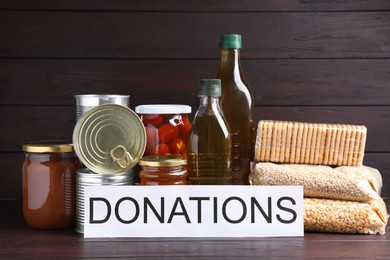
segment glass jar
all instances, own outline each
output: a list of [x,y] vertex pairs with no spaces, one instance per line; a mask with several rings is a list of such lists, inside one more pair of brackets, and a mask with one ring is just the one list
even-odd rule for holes
[[45,229],[54,229],[72,227],[75,225],[75,188],[76,172],[80,167],[80,162],[74,153],[72,144],[61,142],[46,141],[42,142],[23,144],[23,150],[25,153],[25,159],[23,165],[23,215],[28,225],[34,228]]
[[143,156],[158,155],[177,155],[187,158],[188,152],[187,148],[189,135],[191,127],[191,123],[187,115],[191,113],[191,107],[186,105],[140,105],[135,108],[135,112],[139,114],[142,121],[145,127],[147,138],[146,149]]
[[139,161],[139,165],[142,169],[139,171],[140,185],[185,185],[188,174],[187,169],[187,161],[185,158],[178,156],[172,156],[169,155],[165,156],[148,156],[144,157]]

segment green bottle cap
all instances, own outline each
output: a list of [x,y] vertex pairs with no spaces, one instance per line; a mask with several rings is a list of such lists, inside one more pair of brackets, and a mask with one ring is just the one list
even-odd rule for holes
[[233,48],[238,49],[242,48],[242,44],[241,35],[239,34],[222,34],[220,38],[220,42],[219,44],[220,48]]
[[207,96],[220,97],[221,95],[221,80],[219,79],[201,79],[199,81],[198,96]]

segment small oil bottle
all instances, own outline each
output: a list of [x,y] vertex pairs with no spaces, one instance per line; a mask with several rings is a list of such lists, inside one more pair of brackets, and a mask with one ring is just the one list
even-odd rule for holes
[[231,174],[231,142],[229,130],[219,104],[219,98],[221,95],[221,81],[218,79],[203,79],[199,81],[198,95],[200,98],[200,104],[193,121],[189,139],[189,154],[188,171],[189,173],[188,184],[193,185],[230,185],[232,177]]

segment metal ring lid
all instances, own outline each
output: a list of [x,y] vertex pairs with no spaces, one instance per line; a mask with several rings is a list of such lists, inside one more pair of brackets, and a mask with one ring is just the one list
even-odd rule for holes
[[73,147],[71,143],[65,141],[57,140],[46,140],[48,141],[44,141],[30,142],[23,145],[23,151],[33,153],[56,153],[73,152]]
[[146,144],[146,133],[142,122],[136,113],[124,106],[113,104],[104,104],[93,108],[87,112],[80,118],[75,127],[73,133],[73,144],[75,152],[81,161],[86,167],[94,172],[102,174],[123,173],[134,167],[142,156],[145,150]]
[[170,155],[163,155],[161,156],[148,156],[142,157],[138,164],[141,166],[164,167],[171,167],[183,165],[187,165],[187,160],[184,158],[180,156]]

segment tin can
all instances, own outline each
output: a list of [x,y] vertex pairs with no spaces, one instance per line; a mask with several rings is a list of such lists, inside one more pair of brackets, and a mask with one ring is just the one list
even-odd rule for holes
[[77,171],[76,178],[76,231],[79,233],[84,233],[84,214],[85,216],[84,204],[85,192],[84,194],[85,187],[90,186],[97,186],[110,185],[114,186],[127,185],[134,185],[135,176],[136,172],[132,168],[130,171],[120,174],[98,174],[93,172],[87,168],[82,168]]
[[94,94],[87,94],[83,95],[75,95],[76,103],[76,120],[78,121],[82,115],[83,115],[88,111],[94,107],[104,104],[114,104],[121,105],[127,107],[129,107],[129,103],[130,95],[116,95],[108,94],[110,95]]
[[191,127],[191,123],[188,116],[191,112],[191,107],[187,105],[165,104],[159,104],[157,105],[140,105],[135,108],[135,112],[139,114],[145,128],[147,136],[147,142],[144,156],[174,155],[181,156],[187,158],[188,154],[187,146]]

